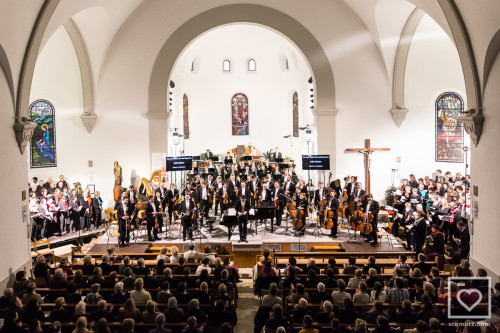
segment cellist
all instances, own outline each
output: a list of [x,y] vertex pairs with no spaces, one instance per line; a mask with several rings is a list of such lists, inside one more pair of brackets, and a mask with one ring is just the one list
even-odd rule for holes
[[371,223],[371,232],[369,235],[369,240],[372,241],[370,245],[375,246],[378,244],[377,229],[378,218],[379,208],[379,203],[373,199],[373,195],[370,193],[368,193],[365,198],[363,202],[363,206],[364,216],[365,221],[369,220],[368,214],[373,214],[373,219],[370,223]]
[[296,218],[295,221],[297,221],[294,225],[299,233],[299,235],[304,235],[305,233],[305,221],[307,216],[308,210],[308,205],[306,197],[305,199],[305,194],[299,190],[296,192],[301,192],[293,198],[296,204],[296,210],[295,214]]
[[[337,232],[338,224],[338,219],[339,201],[336,195],[336,192],[333,188],[330,193],[330,199],[326,208],[327,212],[325,218],[329,220],[331,219],[333,223],[333,227],[331,229],[330,237],[337,238],[338,236]],[[332,214],[329,213],[331,212]]]

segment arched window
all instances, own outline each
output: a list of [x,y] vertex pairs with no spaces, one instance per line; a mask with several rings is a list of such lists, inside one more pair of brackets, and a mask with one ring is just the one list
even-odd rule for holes
[[435,122],[436,126],[435,135],[435,159],[439,162],[463,162],[463,152],[462,150],[464,141],[463,126],[458,117],[464,109],[463,99],[457,93],[451,92],[442,93],[436,100],[435,105]]
[[189,139],[189,115],[188,102],[188,98],[185,93],[183,96],[183,123],[184,139]]
[[30,145],[30,150],[31,168],[55,167],[57,166],[56,161],[55,110],[53,105],[48,101],[39,99],[33,102],[29,108],[29,112],[32,122],[38,124],[34,130]]
[[224,60],[223,63],[223,71],[226,72],[230,72],[231,68],[230,67],[230,61],[228,60]]
[[289,70],[289,63],[287,58],[285,58],[285,69],[288,70]]
[[256,71],[256,63],[254,59],[250,59],[248,62],[248,71]]
[[248,98],[242,93],[238,93],[233,96],[231,101],[232,115],[232,135],[249,135],[248,110]]
[[299,120],[298,95],[296,91],[293,95],[293,137],[299,137]]
[[191,64],[191,66],[190,71],[193,72],[194,72],[194,59]]

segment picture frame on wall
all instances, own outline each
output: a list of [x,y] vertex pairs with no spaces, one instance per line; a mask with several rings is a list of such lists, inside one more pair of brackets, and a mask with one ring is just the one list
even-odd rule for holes
[[89,189],[91,194],[94,194],[95,192],[95,184],[88,184],[87,186]]

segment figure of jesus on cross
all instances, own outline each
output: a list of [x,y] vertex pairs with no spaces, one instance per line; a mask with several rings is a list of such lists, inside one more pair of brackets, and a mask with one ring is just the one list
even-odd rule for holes
[[345,152],[356,152],[360,153],[364,155],[365,177],[365,185],[366,193],[371,193],[370,182],[370,170],[371,154],[376,151],[390,151],[390,148],[371,148],[370,143],[370,139],[365,139],[365,147],[363,148],[353,148],[345,149]]

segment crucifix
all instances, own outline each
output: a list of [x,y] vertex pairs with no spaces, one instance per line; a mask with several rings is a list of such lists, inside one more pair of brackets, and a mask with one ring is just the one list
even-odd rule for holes
[[370,170],[371,154],[376,151],[390,151],[390,148],[371,148],[370,143],[370,139],[365,139],[365,147],[363,148],[355,148],[345,149],[345,152],[358,152],[364,155],[365,178],[365,188],[367,193],[371,193],[370,184]]

